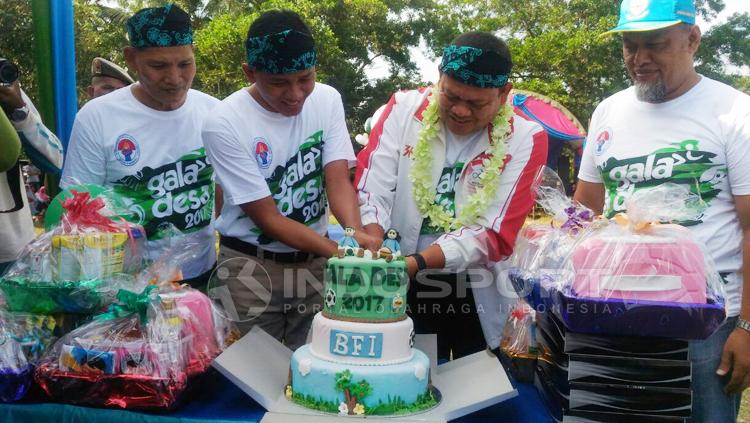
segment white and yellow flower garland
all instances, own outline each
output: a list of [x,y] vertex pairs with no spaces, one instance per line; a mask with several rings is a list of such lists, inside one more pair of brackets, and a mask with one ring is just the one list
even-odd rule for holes
[[[475,223],[476,219],[485,211],[494,197],[499,184],[498,180],[504,165],[506,154],[506,141],[511,133],[511,120],[513,113],[513,108],[508,103],[502,106],[492,122],[492,140],[487,152],[489,157],[483,160],[483,167],[476,190],[468,199],[455,219],[445,208],[435,202],[435,188],[432,183],[432,156],[430,144],[437,137],[440,130],[438,108],[437,94],[432,94],[428,106],[423,113],[423,127],[420,133],[414,152],[414,163],[409,174],[413,189],[413,195],[419,211],[423,217],[430,219],[431,225],[441,229],[446,232]],[[485,171],[489,169],[498,171]]]

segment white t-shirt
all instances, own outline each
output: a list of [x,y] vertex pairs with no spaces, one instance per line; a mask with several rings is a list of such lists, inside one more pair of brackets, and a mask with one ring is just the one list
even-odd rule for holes
[[110,187],[120,194],[145,228],[149,239],[149,254],[153,260],[169,245],[170,224],[186,235],[186,242],[200,244],[203,254],[182,269],[184,279],[193,278],[210,269],[216,261],[213,222],[214,195],[213,170],[207,161],[200,134],[203,120],[220,101],[196,90],[190,90],[185,103],[175,111],[159,111],[148,107],[137,100],[130,89],[121,89],[92,100],[81,109],[75,119],[60,185],[65,187],[79,183],[92,183]]
[[604,212],[609,217],[624,210],[624,200],[637,190],[669,182],[680,184],[701,195],[708,207],[698,221],[682,223],[690,228],[698,240],[704,243],[716,263],[718,272],[729,273],[725,278],[729,316],[739,314],[741,293],[742,233],[735,209],[733,196],[750,194],[750,97],[724,84],[702,77],[701,81],[688,92],[674,100],[656,104],[638,101],[633,88],[622,91],[603,101],[594,112],[584,153],[579,178],[584,181],[604,184],[606,190]]
[[344,118],[343,104],[339,93],[331,87],[317,82],[314,89],[307,98],[301,111],[297,116],[288,117],[266,110],[252,97],[247,89],[237,91],[221,102],[203,128],[203,137],[209,158],[214,165],[224,193],[224,204],[216,226],[221,235],[235,237],[273,252],[290,252],[294,249],[265,235],[238,206],[272,196],[281,214],[305,225],[325,236],[328,221],[326,212],[327,198],[325,193],[323,168],[329,163],[338,160],[347,160],[351,167],[354,163],[354,154]]
[[[465,163],[473,159],[472,152],[476,144],[482,139],[487,137],[487,130],[483,129],[474,133],[464,136],[455,135],[446,128],[445,132],[446,142],[446,157],[441,175],[436,188],[435,203],[441,205],[446,209],[451,211],[455,218],[455,187],[460,178]],[[422,223],[416,251],[423,251],[445,233],[440,229],[430,225],[430,221],[427,217]]]

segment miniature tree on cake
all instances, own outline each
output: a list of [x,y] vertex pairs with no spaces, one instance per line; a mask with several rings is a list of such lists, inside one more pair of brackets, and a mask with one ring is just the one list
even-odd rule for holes
[[371,394],[372,389],[368,382],[364,380],[354,383],[352,383],[352,373],[348,370],[338,373],[335,375],[336,381],[336,387],[337,391],[344,392],[345,400],[347,406],[348,414],[355,414],[354,410],[357,404],[361,404],[363,398]]

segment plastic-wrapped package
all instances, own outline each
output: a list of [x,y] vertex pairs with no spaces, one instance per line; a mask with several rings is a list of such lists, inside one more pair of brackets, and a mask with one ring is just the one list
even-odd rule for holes
[[5,402],[12,402],[21,399],[27,391],[32,381],[33,370],[33,366],[27,361],[20,345],[13,337],[11,332],[4,325],[0,327],[0,401]]
[[512,261],[511,280],[518,291],[539,311],[545,309],[555,314],[573,332],[619,335],[650,336],[690,339],[704,339],[712,334],[725,319],[725,309],[723,284],[710,256],[685,227],[670,222],[694,221],[700,217],[702,210],[700,199],[682,187],[672,184],[663,184],[654,188],[636,192],[626,202],[628,214],[620,214],[609,220],[599,219],[573,233],[563,228],[548,230],[538,237],[524,240]]
[[110,305],[106,313],[95,316],[93,321],[76,329],[59,340],[45,356],[35,373],[35,380],[53,400],[83,405],[113,407],[132,409],[169,409],[177,404],[192,378],[205,371],[214,359],[238,334],[231,324],[220,316],[211,300],[204,294],[191,288],[174,284],[175,269],[179,269],[183,261],[192,258],[196,249],[189,246],[177,246],[165,252],[151,268],[140,276],[157,284],[148,285],[140,294],[124,290],[118,291],[117,302]]
[[12,311],[29,312],[42,314],[59,313],[93,313],[110,303],[120,288],[135,289],[135,275],[144,268],[146,263],[145,232],[141,226],[126,222],[120,218],[113,220],[114,212],[106,207],[103,198],[90,199],[90,193],[72,191],[72,197],[65,200],[61,206],[67,211],[58,226],[33,241],[25,248],[20,257],[0,278],[0,285],[7,308]]
[[548,295],[543,299],[541,287],[551,285],[561,278],[571,251],[578,240],[596,227],[607,225],[606,221],[594,220],[594,213],[589,209],[573,201],[566,196],[562,182],[554,171],[544,166],[538,173],[532,188],[536,195],[536,201],[552,220],[547,224],[530,224],[522,228],[517,238],[514,252],[509,259],[510,265],[509,277],[519,295],[524,298],[538,311],[544,311],[548,305]]
[[533,383],[534,373],[537,356],[537,349],[535,337],[534,310],[525,303],[519,301],[512,309],[506,322],[500,344],[500,350],[503,356],[501,359],[510,370],[515,379],[521,382],[528,383]]
[[227,323],[214,321],[213,304],[204,294],[190,288],[182,287],[176,289],[151,285],[139,295],[123,290],[118,293],[118,302],[111,305],[108,312],[97,316],[91,323],[82,326],[60,339],[44,358],[35,373],[36,381],[53,400],[83,405],[113,407],[132,409],[172,408],[185,390],[190,378],[204,372],[225,346],[221,344]]
[[55,321],[52,317],[20,313],[8,313],[0,310],[0,401],[5,402],[18,401],[25,395],[33,380],[33,366],[40,359],[43,352],[54,339],[53,334],[55,326]]
[[26,313],[15,313],[1,311],[0,318],[9,329],[12,337],[20,346],[24,355],[29,362],[33,364],[37,363],[50,345],[56,340],[56,334],[58,329],[56,319],[51,316]]

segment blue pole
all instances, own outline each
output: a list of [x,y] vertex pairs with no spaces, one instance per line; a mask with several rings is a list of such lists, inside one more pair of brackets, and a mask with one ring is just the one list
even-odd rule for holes
[[54,97],[56,132],[64,147],[67,147],[73,123],[77,110],[77,89],[76,78],[73,0],[48,0],[50,7],[53,74]]

